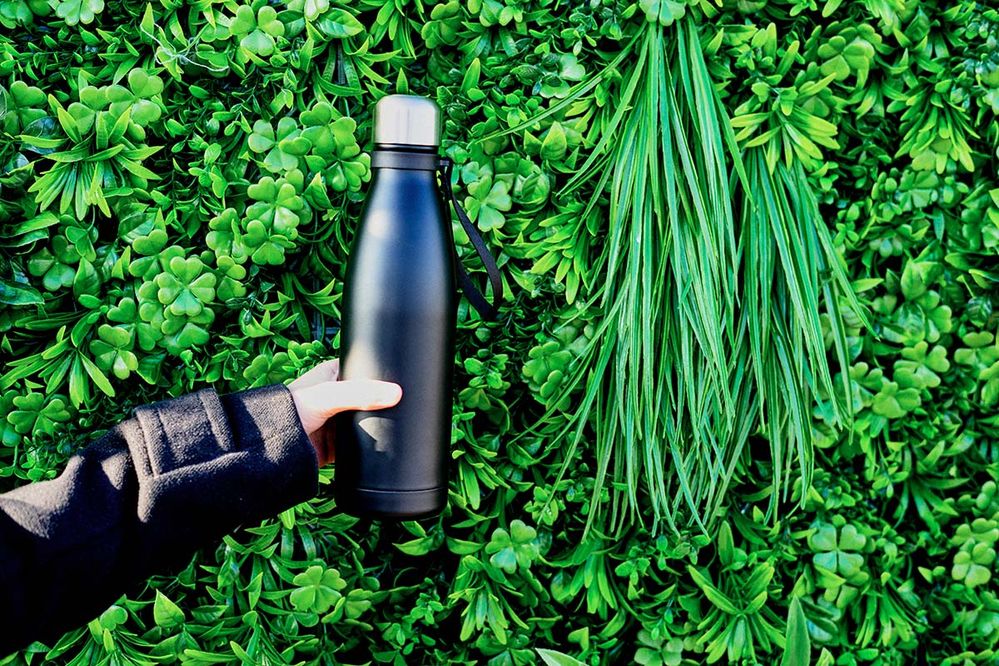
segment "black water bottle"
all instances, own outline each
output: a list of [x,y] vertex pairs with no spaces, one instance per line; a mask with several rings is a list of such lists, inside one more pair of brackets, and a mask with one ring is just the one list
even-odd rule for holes
[[400,403],[391,409],[342,413],[334,418],[337,454],[334,491],[340,509],[368,518],[414,518],[439,513],[447,503],[447,469],[451,437],[452,387],[457,298],[456,270],[450,219],[437,183],[441,119],[439,107],[427,98],[394,94],[379,100],[375,110],[372,182],[348,262],[341,321],[341,379],[382,379],[400,384],[403,391]]

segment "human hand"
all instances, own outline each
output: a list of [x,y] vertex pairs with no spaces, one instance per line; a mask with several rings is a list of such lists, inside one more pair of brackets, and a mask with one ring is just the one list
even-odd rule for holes
[[335,460],[335,453],[332,428],[322,428],[329,418],[343,411],[358,410],[368,411],[392,407],[398,403],[402,395],[402,389],[398,384],[376,380],[338,380],[339,370],[339,359],[322,362],[292,382],[288,387],[292,395],[302,425],[315,449],[320,467]]

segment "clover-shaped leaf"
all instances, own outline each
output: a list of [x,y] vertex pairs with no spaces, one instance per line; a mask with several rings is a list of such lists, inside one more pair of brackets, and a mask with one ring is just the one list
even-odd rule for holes
[[134,95],[139,98],[148,99],[163,92],[164,86],[164,81],[157,75],[150,75],[142,69],[137,68],[129,71],[127,78],[129,87]]
[[79,262],[79,257],[72,264],[65,263],[45,247],[31,257],[28,263],[28,271],[33,275],[42,277],[44,287],[50,291],[55,291],[72,285],[76,274],[75,264]]
[[531,389],[537,393],[543,403],[552,397],[556,392],[565,376],[567,369],[573,358],[572,354],[566,350],[556,341],[549,341],[541,345],[533,347],[529,353],[529,360],[524,364],[523,372]]
[[512,209],[512,202],[507,183],[498,179],[495,183],[490,175],[468,185],[469,196],[465,200],[465,207],[470,218],[477,223],[478,227],[484,231],[501,228],[504,224],[505,220],[503,213]]
[[515,573],[518,567],[528,569],[540,554],[536,530],[517,518],[511,522],[509,531],[498,527],[493,533],[490,541],[486,546],[486,553],[491,555],[490,563],[495,566],[510,574]]
[[15,409],[6,415],[7,420],[19,435],[34,435],[38,433],[54,434],[57,425],[69,421],[70,416],[65,399],[59,395],[48,396],[38,392],[31,392],[25,395],[13,397],[12,402]]
[[346,582],[342,579],[338,570],[334,568],[325,568],[317,564],[294,576],[293,584],[299,587],[290,593],[290,601],[296,609],[303,612],[324,613],[334,606],[342,597],[341,591],[347,586]]
[[229,28],[232,34],[240,38],[240,47],[251,54],[263,57],[267,57],[274,53],[276,46],[275,38],[283,36],[285,32],[285,25],[277,18],[277,12],[271,5],[264,5],[255,14],[251,6],[242,5],[237,8],[235,17],[231,20]]
[[169,351],[176,353],[197,346],[206,345],[211,336],[207,328],[194,322],[175,317],[173,318],[165,318],[161,326],[161,330],[163,334],[162,343]]
[[66,24],[70,26],[74,26],[80,23],[87,24],[92,23],[97,14],[103,12],[104,6],[104,0],[56,0],[54,5],[56,16],[65,20]]
[[278,122],[276,131],[268,121],[258,120],[254,123],[251,134],[248,139],[248,145],[254,153],[266,153],[264,159],[264,167],[274,173],[278,173],[297,168],[300,156],[305,155],[311,147],[309,141],[302,136],[295,119],[286,116],[281,118]]
[[282,351],[275,354],[263,353],[255,357],[248,367],[243,372],[243,377],[249,381],[251,387],[261,386],[285,381],[297,368],[287,352]]
[[301,135],[308,140],[312,147],[310,154],[305,156],[305,160],[311,170],[324,172],[326,180],[335,191],[358,191],[362,183],[367,180],[370,174],[370,157],[362,152],[355,135],[356,123],[352,118],[342,117],[333,120],[333,109],[326,103],[317,103],[310,111],[303,112],[301,119],[305,127]]
[[846,524],[838,530],[833,524],[821,523],[815,532],[808,537],[808,545],[817,553],[812,557],[816,567],[840,576],[848,582],[855,585],[863,584],[870,577],[864,570],[864,557],[862,553],[868,539],[851,524]]
[[247,275],[246,269],[230,256],[220,256],[216,257],[217,265],[217,272],[219,276],[219,280],[216,290],[217,298],[223,301],[235,298],[242,298],[246,293],[246,287],[242,281]]
[[206,243],[215,253],[219,259],[227,257],[240,264],[245,263],[249,255],[246,247],[240,237],[240,217],[236,210],[230,207],[215,216],[209,223],[210,230],[206,236]]
[[683,1],[665,0],[639,0],[639,6],[645,14],[648,21],[653,22],[657,22],[663,26],[669,26],[684,16],[686,12],[686,3]]
[[[16,80],[11,83],[9,90],[13,106],[8,107],[8,112],[14,110],[24,110],[34,108],[43,108],[47,99],[44,91],[37,87],[20,80]],[[22,117],[22,121],[27,120]]]
[[331,8],[329,0],[304,0],[303,13],[307,21],[314,21],[321,15]]
[[872,408],[875,414],[891,419],[897,419],[903,417],[920,406],[921,402],[918,389],[912,388],[900,388],[898,383],[891,381],[885,381],[879,392],[874,397]]
[[966,587],[971,588],[986,584],[991,578],[992,567],[996,559],[996,552],[994,548],[989,547],[985,544],[977,544],[970,550],[962,550],[955,555],[951,572],[954,579],[963,582]]
[[[155,264],[142,270],[148,277],[138,289],[140,319],[149,325],[149,329],[139,331],[140,346],[145,349],[150,341],[155,341],[174,353],[208,342],[209,334],[205,327],[213,321],[215,314],[210,306],[215,300],[217,278],[198,256],[188,256],[185,250],[178,246],[171,246],[163,250],[155,259]],[[133,265],[128,269],[133,273]]]
[[74,222],[61,226],[58,234],[52,236],[51,249],[44,248],[37,252],[29,259],[27,268],[31,275],[42,277],[43,284],[48,291],[55,291],[72,286],[77,278],[78,270],[82,262],[94,262],[97,257],[93,242],[96,237],[96,229],[89,227],[81,227]]
[[459,40],[459,32],[462,27],[462,7],[458,0],[448,0],[447,2],[436,4],[431,11],[429,20],[422,27],[420,33],[428,49],[432,50],[442,45],[453,45]]
[[555,339],[550,339],[531,348],[523,368],[523,375],[535,398],[547,406],[551,406],[551,402],[560,396],[563,398],[557,408],[567,410],[570,406],[570,396],[560,393],[560,389],[568,379],[570,367],[573,361],[583,350],[591,332],[587,327],[581,332],[577,326],[563,326],[555,332]]
[[283,262],[285,250],[293,248],[298,235],[297,227],[309,215],[304,200],[298,193],[296,184],[301,185],[301,172],[294,171],[285,179],[275,180],[268,176],[248,188],[247,193],[257,202],[248,207],[242,223],[242,242],[247,248],[254,263],[266,265],[278,265]]
[[[159,97],[164,88],[163,80],[157,75],[151,75],[140,68],[130,70],[127,80],[128,86],[114,85],[98,88],[89,85],[80,91],[80,107],[100,111],[106,107],[108,114],[99,114],[102,146],[106,141],[105,135],[111,132],[111,125],[124,122],[122,129],[129,129],[139,136],[144,136],[143,128],[159,120],[162,114],[161,104]],[[120,121],[127,111],[127,120]],[[71,104],[70,112],[75,108]]]
[[[21,435],[15,428],[14,423],[6,417],[0,419],[0,445],[11,447],[18,445],[21,440]],[[17,394],[14,390],[9,390],[4,392],[0,392],[0,414],[10,415],[14,412],[15,406],[13,401]]]
[[162,337],[161,325],[163,320],[162,311],[158,304],[149,306],[158,314],[154,318],[159,319],[155,325],[144,320],[139,313],[139,307],[131,297],[124,297],[115,305],[110,308],[107,313],[107,319],[117,328],[121,328],[127,331],[135,331],[139,346],[143,350],[149,351],[155,348],[156,344]]
[[141,69],[131,69],[127,77],[128,89],[121,86],[111,86],[105,89],[105,95],[110,103],[109,110],[116,115],[121,115],[127,106],[129,112],[129,118],[131,122],[143,127],[150,125],[160,119],[162,111],[159,103],[152,99],[162,93],[164,88],[164,81],[157,75],[151,75]]
[[962,339],[967,347],[958,349],[955,353],[955,360],[958,364],[970,367],[976,375],[978,380],[985,381],[980,393],[984,406],[992,406],[999,402],[999,340],[987,331],[967,333]]
[[903,359],[895,362],[895,369],[894,378],[901,387],[919,389],[936,387],[940,385],[941,379],[938,373],[945,373],[950,367],[945,348],[939,345],[934,346],[928,353],[928,343],[924,340],[909,348],[904,349],[900,352]]
[[124,623],[128,620],[128,613],[126,609],[117,605],[112,605],[99,616],[97,620],[101,628],[112,631]]
[[248,139],[248,147],[255,152],[262,153],[271,149],[276,143],[274,130],[270,123],[263,120],[258,120],[253,124],[252,132]]
[[132,298],[125,297],[120,300],[118,304],[113,306],[108,310],[107,315],[108,320],[114,323],[123,324],[127,324],[134,323],[137,319],[137,308],[135,302]]
[[664,638],[655,638],[647,629],[641,629],[637,636],[639,646],[634,657],[634,661],[642,666],[679,666],[683,660],[683,640],[675,637],[668,640]]
[[12,135],[18,134],[31,123],[47,117],[46,103],[47,98],[44,92],[39,88],[28,84],[20,80],[14,80],[6,91],[0,86],[0,109],[6,107],[6,113],[0,112],[0,127]]
[[167,270],[156,277],[155,282],[158,287],[157,298],[167,309],[168,313],[177,316],[195,317],[202,313],[206,304],[214,300],[216,277],[211,273],[205,271],[205,267],[200,258],[175,256],[169,261]]
[[845,28],[840,34],[832,36],[820,45],[817,51],[819,57],[825,59],[819,70],[824,75],[834,74],[837,81],[844,81],[854,72],[857,77],[857,86],[864,86],[877,53],[876,46],[880,46],[881,37],[872,27],[866,24],[856,27]]
[[168,244],[168,236],[166,230],[166,226],[162,210],[143,206],[136,206],[125,209],[119,216],[119,237],[126,241],[130,242],[136,253],[145,256],[157,255]]
[[355,621],[373,606],[372,599],[374,595],[372,591],[354,588],[346,596],[346,600],[344,606],[344,613],[347,618]]
[[111,372],[120,379],[127,379],[130,374],[138,369],[138,357],[132,352],[133,342],[133,334],[129,329],[123,326],[113,326],[103,323],[98,329],[98,340],[90,341],[90,349],[99,368],[106,372]]
[[961,549],[955,554],[951,571],[953,579],[963,582],[968,589],[987,584],[991,578],[996,559],[996,544],[999,539],[999,521],[993,519],[977,518],[970,524],[964,524],[959,527],[951,541],[955,545],[959,545]]

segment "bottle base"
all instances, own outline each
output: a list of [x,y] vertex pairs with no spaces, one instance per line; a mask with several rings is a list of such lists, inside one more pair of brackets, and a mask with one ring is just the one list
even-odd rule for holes
[[431,517],[441,512],[446,504],[447,498],[447,487],[440,487],[431,489],[407,491],[391,491],[360,488],[336,489],[334,493],[338,508],[346,513],[359,517],[373,519],[411,519]]

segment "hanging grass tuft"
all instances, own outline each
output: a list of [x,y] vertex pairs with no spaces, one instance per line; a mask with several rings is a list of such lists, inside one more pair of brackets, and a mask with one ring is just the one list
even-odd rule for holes
[[801,164],[795,161],[789,168],[782,160],[769,163],[763,148],[748,148],[743,157],[747,176],[741,196],[740,238],[741,272],[741,324],[749,340],[745,350],[753,375],[753,401],[760,428],[771,444],[772,473],[771,513],[780,499],[786,501],[795,469],[805,487],[811,484],[813,465],[811,415],[815,401],[827,402],[837,424],[846,425],[852,416],[849,403],[840,398],[850,394],[848,373],[842,372],[843,385],[833,386],[821,316],[824,309],[832,350],[841,369],[848,367],[848,351],[842,307],[848,307],[863,318],[863,312],[847,278],[844,265],[835,248]]
[[[750,436],[758,431],[769,440],[772,460],[771,511],[793,484],[792,471],[807,485],[812,474],[811,410],[817,395],[835,396],[819,310],[825,307],[839,364],[845,368],[846,346],[840,306],[844,300],[859,310],[800,164],[767,166],[762,149],[751,149],[744,164],[727,115],[715,91],[691,18],[667,28],[652,22],[601,74],[575,89],[566,99],[510,133],[565,110],[621,67],[629,73],[622,79],[619,103],[596,122],[600,138],[582,166],[562,190],[562,195],[587,191],[592,208],[601,196],[609,197],[606,243],[595,263],[592,294],[585,295],[604,317],[562,390],[577,401],[568,423],[555,437],[552,444],[565,447],[565,466],[571,465],[582,442],[592,440],[597,467],[588,526],[608,533],[638,522],[655,531],[696,525],[703,531],[718,512]],[[834,396],[834,413],[842,423],[849,414]]]

